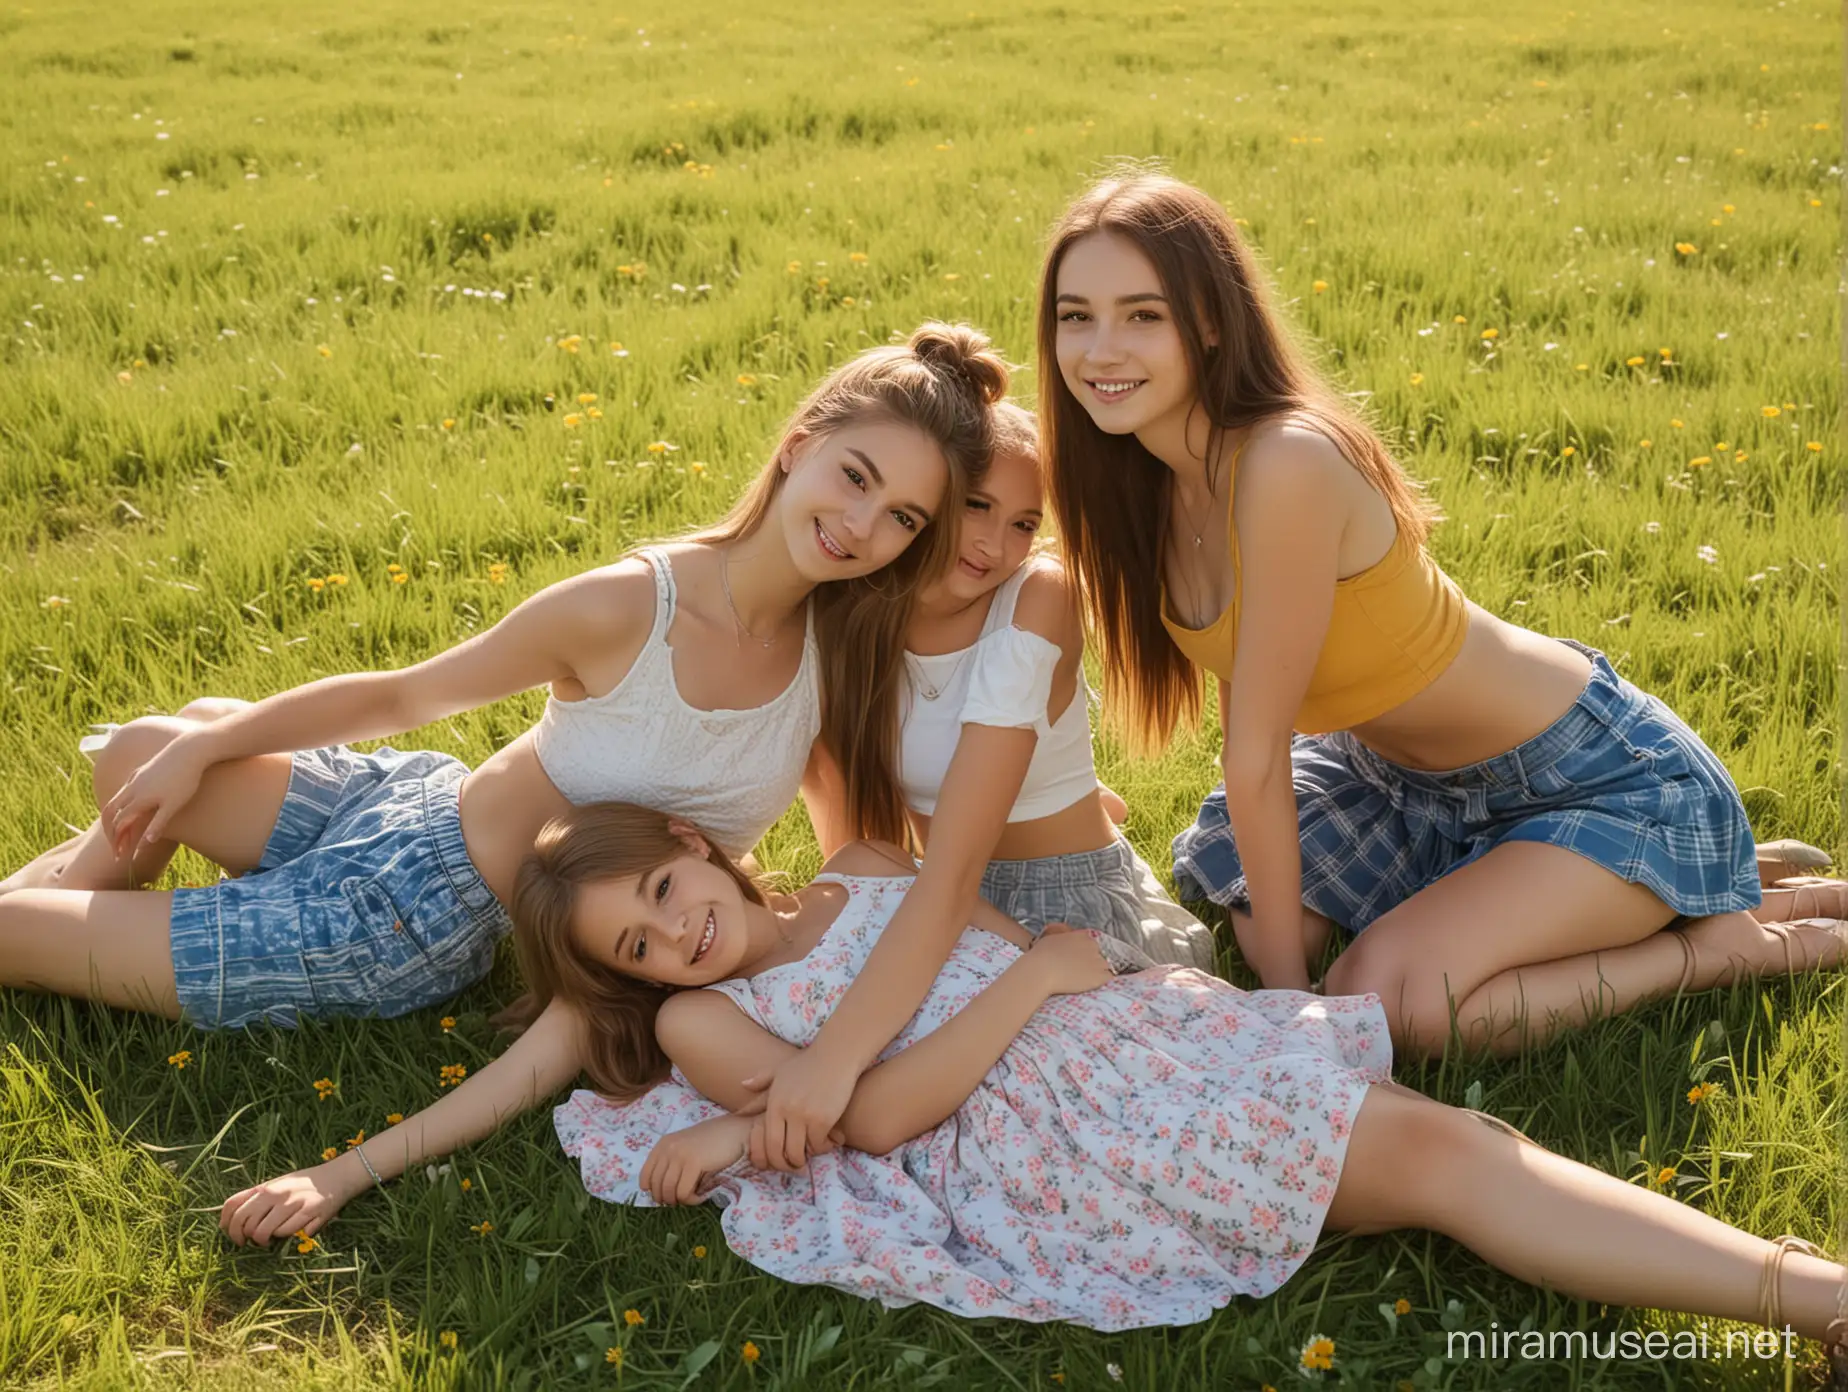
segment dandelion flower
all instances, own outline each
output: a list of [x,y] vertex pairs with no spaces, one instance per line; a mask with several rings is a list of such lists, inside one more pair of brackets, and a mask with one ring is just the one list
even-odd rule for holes
[[1319,1370],[1323,1371],[1332,1370],[1335,1362],[1335,1342],[1325,1336],[1318,1334],[1309,1339],[1302,1348],[1299,1358],[1300,1367],[1307,1371]]
[[692,1250],[693,1256],[697,1259],[704,1259],[707,1254],[707,1248],[703,1245],[695,1245]]
[[1667,1188],[1677,1176],[1677,1170],[1671,1166],[1664,1166],[1656,1173],[1654,1181],[1657,1187]]
[[1818,441],[1808,441],[1805,447],[1809,452],[1821,452],[1824,446]]
[[454,1350],[458,1345],[458,1336],[455,1331],[443,1331],[439,1336],[439,1343],[444,1349]]
[[623,1319],[626,1326],[633,1327],[639,1326],[645,1323],[645,1318],[638,1309],[630,1308],[623,1311]]
[[1684,428],[1684,422],[1679,419],[1671,419],[1670,423],[1671,427],[1678,430]]
[[456,1026],[456,1018],[449,1016],[444,1016],[439,1021],[439,1025],[443,1032],[447,1033],[453,1031]]
[[169,1056],[167,1062],[176,1069],[183,1070],[190,1062],[193,1054],[188,1050],[181,1050]]
[[563,423],[566,428],[575,428],[583,424],[584,416],[578,413],[569,413],[563,417]]
[[1714,446],[1715,452],[1723,452],[1731,448],[1730,442],[1719,442]]
[[1568,445],[1561,450],[1561,454],[1563,458],[1570,458],[1575,456],[1577,452],[1576,446]]
[[623,1367],[623,1350],[619,1347],[611,1346],[606,1351],[605,1360],[607,1364],[619,1370]]
[[800,274],[803,268],[801,262],[797,260],[792,260],[787,263],[786,269],[789,274]]
[[1689,460],[1689,467],[1694,468],[1699,468],[1707,465],[1712,462],[1710,456],[1704,455],[1697,456]]
[[386,568],[389,574],[395,575],[405,570],[401,564],[395,562],[388,563]]
[[1499,330],[1494,327],[1489,327],[1481,331],[1480,337],[1484,340],[1496,340],[1499,336]]
[[1761,408],[1761,415],[1765,418],[1769,419],[1779,417],[1782,413],[1781,407],[1775,405],[1767,404]]
[[736,382],[741,387],[749,388],[757,385],[757,379],[753,374],[747,373],[741,373],[737,375]]
[[324,358],[331,358],[333,351],[328,345],[322,344],[317,346],[316,352]]
[[393,1112],[386,1115],[386,1121],[388,1126],[396,1125],[402,1122],[404,1118],[402,1113]]
[[1675,243],[1675,249],[1678,254],[1685,257],[1697,254],[1699,250],[1697,245],[1683,241]]
[[1672,355],[1672,350],[1666,346],[1658,349],[1659,357],[1665,361],[1671,359]]
[[1329,287],[1327,281],[1319,279],[1313,282],[1312,287],[1313,292],[1317,294],[1324,293]]
[[391,575],[390,578],[393,584],[402,585],[408,583],[409,576],[406,573],[400,572]]
[[1454,316],[1453,323],[1460,325],[1468,323],[1466,316],[1459,314]]
[[1420,372],[1415,372],[1410,375],[1409,381],[1411,386],[1420,386],[1425,380],[1425,375]]
[[755,1364],[761,1356],[760,1351],[754,1342],[747,1340],[742,1346],[740,1354],[742,1361],[748,1364]]
[[441,423],[441,428],[445,431],[450,431],[454,429],[456,425],[456,418],[444,418]]
[[1412,1308],[1411,1303],[1406,1298],[1401,1298],[1396,1300],[1393,1307],[1395,1315],[1403,1316],[1409,1314]]
[[850,252],[849,261],[858,264],[862,264],[868,262],[868,256],[865,252]]
[[311,577],[305,582],[310,590],[317,593],[321,592],[325,587],[326,582],[322,579],[317,577]]
[[1641,356],[1632,356],[1626,360],[1626,365],[1632,367],[1639,367],[1645,364],[1646,359]]
[[330,1162],[337,1158],[338,1152],[335,1147],[330,1146],[325,1148],[321,1154],[322,1161]]
[[1820,208],[1822,205],[1822,201],[1818,198],[1811,198],[1809,201],[1809,206],[1813,208]]
[[665,441],[656,441],[647,446],[648,453],[659,455],[678,450],[678,446]]

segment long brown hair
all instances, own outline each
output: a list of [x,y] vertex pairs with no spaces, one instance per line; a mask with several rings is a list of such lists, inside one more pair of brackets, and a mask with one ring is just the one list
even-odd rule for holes
[[[613,967],[587,958],[576,943],[572,930],[581,888],[599,881],[648,875],[666,863],[689,852],[664,813],[626,803],[604,802],[581,805],[545,824],[517,874],[512,900],[515,948],[528,992],[496,1017],[495,1023],[523,1031],[553,999],[576,1008],[589,1032],[585,1068],[596,1090],[617,1102],[633,1100],[667,1077],[672,1064],[655,1040],[655,1017],[673,989],[624,975]],[[707,837],[709,862],[728,871],[750,903],[765,904],[762,890]]]
[[[992,408],[1005,397],[1010,371],[985,335],[968,325],[931,322],[912,332],[906,344],[869,348],[832,372],[798,408],[785,427],[777,458],[796,436],[822,435],[849,423],[881,418],[912,426],[936,442],[949,465],[949,486],[932,520],[898,558],[872,575],[820,585],[813,599],[820,664],[821,738],[840,766],[846,790],[849,835],[905,843],[910,832],[897,777],[899,709],[905,637],[919,588],[951,565],[967,492],[983,475],[993,448]],[[774,459],[720,522],[685,539],[708,543],[725,543],[753,533],[769,513],[786,475]]]
[[1154,265],[1170,304],[1209,432],[1206,455],[1210,462],[1223,435],[1280,416],[1298,417],[1326,435],[1388,501],[1401,534],[1422,544],[1435,512],[1369,427],[1303,359],[1272,304],[1269,289],[1230,216],[1206,193],[1166,175],[1133,169],[1101,179],[1074,201],[1053,229],[1042,280],[1039,311],[1040,413],[1051,502],[1070,564],[1092,626],[1104,639],[1105,710],[1143,748],[1163,743],[1180,720],[1197,721],[1202,703],[1202,678],[1168,635],[1161,621],[1160,568],[1173,473],[1132,435],[1113,436],[1099,429],[1064,383],[1056,365],[1058,274],[1065,255],[1078,240],[1101,231],[1126,238]]

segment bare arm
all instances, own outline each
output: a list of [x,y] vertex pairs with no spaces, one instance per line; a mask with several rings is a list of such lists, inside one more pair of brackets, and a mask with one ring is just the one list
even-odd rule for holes
[[[364,1153],[381,1180],[393,1179],[416,1165],[483,1138],[563,1087],[580,1073],[586,1053],[584,1024],[575,1011],[555,999],[504,1053],[434,1103],[363,1143]],[[248,1188],[226,1200],[219,1225],[233,1241],[266,1243],[276,1236],[303,1230],[311,1235],[374,1183],[355,1147],[324,1163]]]
[[[653,583],[639,562],[585,574],[546,588],[515,608],[490,630],[425,661],[399,670],[335,675],[285,691],[180,736],[136,772],[100,813],[116,844],[144,821],[144,839],[157,840],[168,821],[189,800],[205,769],[216,762],[388,736],[551,682],[583,682],[585,664],[608,663],[612,652],[636,650],[645,639],[654,614]],[[612,686],[622,673],[603,671],[596,674]]]
[[846,816],[846,791],[844,778],[837,759],[818,738],[813,745],[801,782],[801,793],[824,859],[831,857],[852,839]]
[[1267,988],[1309,989],[1301,897],[1301,845],[1291,763],[1291,732],[1324,642],[1332,613],[1344,519],[1328,499],[1341,496],[1339,473],[1350,468],[1329,442],[1292,435],[1251,456],[1240,471],[1236,523],[1242,566],[1239,626],[1231,682],[1221,690],[1223,738],[1221,757],[1228,813],[1251,898],[1252,916],[1240,938],[1241,951]]

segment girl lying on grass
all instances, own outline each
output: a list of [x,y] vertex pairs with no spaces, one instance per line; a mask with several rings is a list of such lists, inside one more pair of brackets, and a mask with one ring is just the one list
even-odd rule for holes
[[[221,1027],[328,1014],[397,1015],[441,1000],[485,975],[505,931],[516,872],[540,827],[576,803],[638,797],[699,819],[734,854],[746,853],[795,797],[818,737],[848,769],[883,751],[884,731],[865,725],[848,685],[863,664],[899,665],[908,600],[919,578],[947,566],[965,490],[986,464],[1008,369],[968,326],[925,325],[904,345],[869,349],[829,375],[794,415],[772,460],[718,525],[545,588],[480,636],[405,670],[333,676],[255,703],[205,702],[118,728],[96,758],[97,823],[0,885],[0,986],[32,987]],[[549,683],[542,721],[473,771],[440,752],[352,751],[347,742],[382,738]],[[203,889],[145,892],[183,843],[238,876]],[[845,807],[860,816],[857,788],[848,786]]]
[[[767,896],[709,838],[666,814],[614,803],[580,808],[548,826],[519,876],[515,907],[523,966],[537,998],[569,1001],[581,1022],[583,1055],[562,1046],[525,1076],[504,1077],[503,1107],[561,1084],[586,1056],[596,1087],[557,1109],[558,1132],[592,1192],[615,1201],[721,1202],[726,1238],[740,1255],[785,1280],[827,1284],[895,1306],[921,1300],[957,1314],[1068,1320],[1107,1330],[1202,1320],[1235,1295],[1273,1292],[1305,1261],[1321,1231],[1431,1227],[1515,1275],[1595,1302],[1663,1308],[1789,1327],[1808,1338],[1843,1337],[1843,1269],[1795,1238],[1764,1242],[1662,1196],[1551,1154],[1490,1117],[1462,1112],[1390,1084],[1387,1019],[1378,998],[1242,991],[1193,969],[1165,966],[1113,977],[1107,937],[1052,929],[1035,941],[998,911],[981,906],[917,1015],[858,1083],[837,1128],[844,1149],[815,1157],[801,1177],[768,1170],[751,1145],[752,1078],[814,1039],[872,952],[914,877],[910,859],[890,845],[850,844],[800,893]],[[238,1243],[318,1230],[361,1187],[445,1150],[466,1121],[460,1095],[307,1173],[245,1190],[225,1202],[220,1225]]]

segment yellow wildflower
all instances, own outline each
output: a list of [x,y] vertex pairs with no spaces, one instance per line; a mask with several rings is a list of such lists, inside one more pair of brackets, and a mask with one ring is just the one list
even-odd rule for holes
[[1723,452],[1731,448],[1730,442],[1719,442],[1714,446],[1715,452]]
[[346,1143],[349,1148],[356,1148],[362,1144],[366,1138],[366,1133],[363,1128],[353,1137],[348,1139]]
[[623,1311],[623,1319],[626,1326],[633,1327],[645,1324],[645,1318],[637,1309],[631,1308]]
[[1690,1104],[1698,1106],[1709,1099],[1723,1094],[1723,1088],[1719,1083],[1703,1082],[1690,1089],[1687,1095],[1687,1099]]
[[332,348],[322,343],[322,345],[317,345],[317,353],[324,358],[331,358],[332,354]]
[[603,412],[601,408],[593,405],[587,408],[586,414],[590,420],[599,420],[603,418]]
[[1299,1356],[1300,1366],[1305,1370],[1329,1370],[1333,1368],[1335,1360],[1335,1344],[1333,1340],[1319,1334],[1312,1337],[1304,1346]]
[[1324,293],[1328,288],[1328,282],[1319,279],[1313,282],[1312,287],[1313,292],[1317,294]]
[[454,1017],[446,1016],[439,1019],[439,1027],[446,1033],[453,1031],[457,1023]]
[[404,568],[398,563],[388,563],[386,568],[389,573],[394,575],[402,572]]
[[802,263],[797,260],[792,260],[787,263],[786,271],[790,274],[799,274],[802,270]]
[[439,1336],[439,1343],[444,1349],[454,1350],[458,1345],[458,1335],[453,1331],[442,1331]]
[[465,1177],[460,1180],[459,1185],[462,1192],[467,1193],[472,1191],[473,1186],[472,1179]]
[[314,1081],[313,1086],[317,1092],[318,1100],[324,1102],[330,1098],[336,1090],[337,1085],[329,1078],[324,1077]]
[[1642,448],[1647,449],[1652,447],[1652,439],[1645,438],[1639,441],[1639,447]]
[[757,385],[757,379],[753,374],[745,373],[741,373],[737,375],[736,381],[739,386],[749,388]]
[[1677,253],[1685,257],[1697,254],[1699,249],[1696,245],[1689,242],[1682,241],[1675,244],[1675,249]]
[[1775,405],[1767,404],[1761,408],[1761,415],[1768,419],[1777,417],[1782,414],[1781,408]]
[[400,585],[408,583],[409,576],[406,573],[401,572],[390,575],[392,583]]
[[167,1062],[175,1068],[183,1070],[191,1061],[192,1055],[189,1050],[181,1050],[169,1056]]
[[942,278],[947,282],[953,282],[960,279],[960,273],[945,273]]
[[1639,367],[1645,364],[1646,359],[1641,356],[1632,356],[1626,360],[1626,365],[1632,367]]
[[747,1340],[743,1345],[741,1351],[741,1360],[747,1364],[755,1364],[760,1358],[760,1351],[754,1342]]
[[468,1070],[466,1066],[461,1064],[451,1064],[441,1066],[439,1078],[439,1087],[444,1089],[457,1085],[466,1078]]
[[1576,455],[1577,451],[1575,446],[1568,445],[1562,448],[1561,454],[1563,458],[1570,458]]
[[843,307],[853,307],[856,303],[856,297],[848,295],[841,298],[840,303]]
[[1425,375],[1420,372],[1415,372],[1410,375],[1409,381],[1411,386],[1420,386],[1425,380]]
[[441,423],[441,428],[445,431],[450,431],[454,429],[456,425],[456,418],[444,418]]
[[1499,337],[1499,330],[1494,327],[1489,327],[1481,331],[1481,338],[1485,340],[1493,340]]
[[1809,206],[1813,208],[1820,208],[1822,205],[1822,200],[1815,198],[1811,198],[1809,201]]
[[386,1115],[386,1121],[389,1126],[394,1126],[401,1123],[404,1119],[402,1113],[393,1112]]
[[1466,316],[1459,314],[1453,317],[1453,323],[1460,325],[1468,323]]
[[649,453],[657,455],[663,455],[668,452],[677,451],[679,447],[665,441],[651,442],[647,447]]
[[471,1226],[470,1230],[479,1236],[485,1237],[494,1231],[494,1226],[490,1221],[484,1220],[483,1222]]
[[577,402],[581,405],[590,405],[596,403],[599,399],[597,394],[593,392],[582,392],[577,395]]
[[696,1245],[692,1250],[693,1256],[697,1259],[704,1259],[707,1254],[707,1248],[703,1245]]
[[1664,360],[1669,360],[1672,356],[1672,350],[1666,346],[1658,349],[1659,356]]
[[1657,1187],[1667,1188],[1677,1176],[1677,1170],[1671,1166],[1664,1166],[1657,1173],[1654,1181]]
[[1678,430],[1684,428],[1684,423],[1679,419],[1671,419],[1670,423],[1671,427]]
[[563,417],[563,423],[566,428],[575,428],[581,425],[585,419],[580,413],[569,413]]
[[867,262],[869,258],[867,254],[863,252],[852,252],[849,256],[849,261],[857,264]]
[[623,1350],[619,1347],[609,1347],[606,1352],[605,1359],[606,1363],[620,1370],[623,1364]]
[[1395,1314],[1402,1316],[1410,1313],[1412,1307],[1408,1299],[1400,1298],[1395,1303],[1393,1307]]
[[1693,458],[1689,460],[1689,466],[1695,468],[1702,467],[1712,462],[1710,456],[1702,455]]
[[297,1231],[294,1235],[297,1241],[297,1252],[303,1254],[308,1254],[315,1250],[318,1245],[315,1239],[307,1235],[305,1228]]
[[325,1161],[330,1162],[337,1158],[338,1152],[335,1147],[330,1146],[325,1148],[321,1154],[321,1158]]
[[1811,452],[1821,452],[1824,446],[1818,441],[1810,441],[1806,443],[1806,449]]

